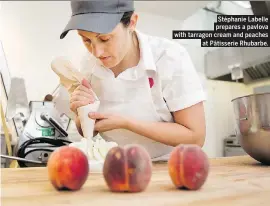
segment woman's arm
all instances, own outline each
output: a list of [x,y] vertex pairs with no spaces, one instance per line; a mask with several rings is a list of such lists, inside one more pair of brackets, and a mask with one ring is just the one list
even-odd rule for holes
[[90,118],[98,120],[95,125],[95,131],[100,132],[104,132],[109,131],[115,129],[126,129],[138,134],[162,143],[168,145],[175,146],[181,144],[198,144],[201,148],[204,144],[205,136],[205,119],[203,103],[202,102],[190,107],[173,113],[174,119],[174,123],[168,122],[150,122],[138,120],[132,118],[128,118],[124,116],[113,114],[103,114],[95,112],[88,114]]
[[205,119],[203,103],[202,102],[190,107],[183,110],[177,111],[173,113],[175,123],[163,122],[153,122],[153,123],[135,120],[133,119],[127,121],[126,129],[154,140],[168,145],[175,146],[179,144],[198,144],[201,148],[204,144],[205,138]]

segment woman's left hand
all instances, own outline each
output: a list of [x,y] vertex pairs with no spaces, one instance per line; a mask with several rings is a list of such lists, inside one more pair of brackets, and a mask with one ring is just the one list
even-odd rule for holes
[[95,126],[94,130],[98,132],[104,132],[109,131],[114,129],[118,129],[123,128],[121,129],[126,129],[128,124],[128,119],[120,115],[110,114],[105,114],[94,112],[93,113],[89,113],[89,118],[96,120]]

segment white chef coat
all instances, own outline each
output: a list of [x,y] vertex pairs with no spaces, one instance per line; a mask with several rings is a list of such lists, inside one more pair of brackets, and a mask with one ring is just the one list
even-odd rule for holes
[[[157,73],[162,86],[162,96],[153,96],[156,108],[159,109],[159,114],[166,120],[171,120],[172,117],[170,113],[175,111],[184,109],[202,101],[206,101],[206,96],[202,86],[202,83],[187,51],[181,44],[159,37],[147,35],[137,30],[135,30],[137,34],[141,52],[141,56],[139,64],[136,67],[130,68],[121,73],[117,78],[125,80],[131,80],[138,77],[142,69],[149,70]],[[114,78],[114,75],[112,71],[101,66],[101,62],[88,53],[82,60],[80,71],[91,79],[92,71],[105,78]],[[166,107],[164,103],[157,100],[163,97],[166,101]],[[100,69],[92,68],[96,66],[100,66]]]
[[[118,75],[117,79],[127,83],[131,82],[135,88],[141,88],[140,81],[136,81],[147,73],[152,79],[153,77],[154,85],[150,91],[154,109],[158,117],[157,121],[173,122],[173,117],[171,112],[181,110],[206,100],[206,96],[203,89],[202,84],[189,55],[185,48],[178,43],[162,38],[144,34],[136,30],[139,42],[140,52],[140,60],[137,66],[127,69]],[[173,148],[163,144],[144,139],[139,135],[132,133],[132,139],[128,138],[122,141],[123,137],[117,137],[113,138],[112,135],[117,136],[117,133],[113,133],[102,135],[104,139],[116,141],[118,144],[137,143],[144,145],[152,158],[156,159],[164,157],[168,160],[168,155]],[[80,71],[87,76],[90,83],[93,83],[93,77],[96,77],[100,79],[105,79],[109,81],[115,78],[113,73],[110,69],[102,67],[101,62],[89,53],[83,59]],[[106,87],[108,91],[104,91],[106,95],[113,96],[112,92],[116,93],[117,89],[113,91],[112,87]],[[128,96],[116,97],[118,98],[129,99],[129,93],[122,93]],[[104,110],[106,113],[106,109],[110,105],[105,105]],[[140,113],[140,109],[133,112]],[[103,91],[99,94],[102,96]],[[130,110],[134,110],[132,107]],[[125,135],[131,135],[131,133]]]

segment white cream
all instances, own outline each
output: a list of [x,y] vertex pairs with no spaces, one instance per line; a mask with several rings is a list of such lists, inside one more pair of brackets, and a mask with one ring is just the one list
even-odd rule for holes
[[68,145],[74,147],[75,147],[79,149],[85,153],[89,160],[91,165],[91,161],[104,162],[106,156],[110,149],[118,145],[117,143],[113,142],[109,142],[105,141],[99,134],[94,138],[96,139],[88,138],[82,138],[80,142],[74,142]]

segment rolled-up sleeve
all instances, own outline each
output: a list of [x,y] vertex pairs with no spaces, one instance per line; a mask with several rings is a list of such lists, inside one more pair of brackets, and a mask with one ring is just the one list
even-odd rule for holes
[[184,109],[206,100],[206,95],[202,85],[202,82],[194,66],[188,53],[185,48],[180,45],[176,45],[166,50],[162,56],[158,61],[156,65],[161,75],[161,81],[163,98],[164,98],[170,111],[172,112]]

